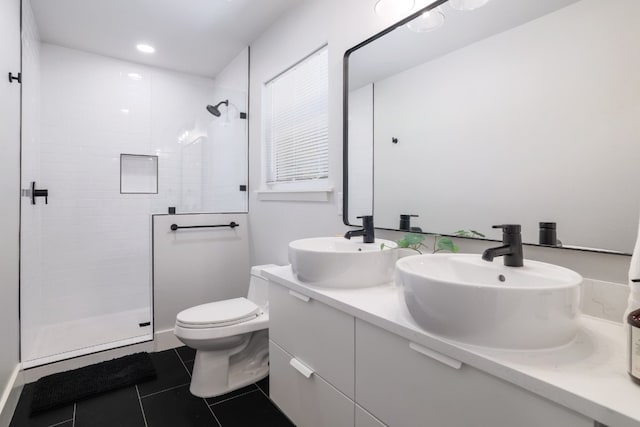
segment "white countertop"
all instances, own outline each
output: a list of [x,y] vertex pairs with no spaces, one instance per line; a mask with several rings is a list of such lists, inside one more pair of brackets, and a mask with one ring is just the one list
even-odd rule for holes
[[571,344],[559,348],[535,351],[513,351],[472,346],[445,339],[424,331],[412,319],[400,297],[399,288],[393,284],[361,289],[337,289],[313,287],[298,281],[289,266],[271,268],[264,271],[266,277],[292,290],[299,292],[355,317],[481,370],[546,398],[611,427],[640,426],[640,387],[632,382],[626,371],[626,334],[621,324],[581,315],[582,330]]

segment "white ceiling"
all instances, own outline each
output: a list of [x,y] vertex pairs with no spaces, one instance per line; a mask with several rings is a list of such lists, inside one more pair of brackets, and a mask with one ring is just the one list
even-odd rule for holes
[[[54,0],[31,0],[42,41],[131,61],[209,77],[213,77],[228,63],[284,13],[298,4],[303,0]],[[137,51],[135,46],[139,43],[146,43],[155,47],[156,53],[146,55]]]

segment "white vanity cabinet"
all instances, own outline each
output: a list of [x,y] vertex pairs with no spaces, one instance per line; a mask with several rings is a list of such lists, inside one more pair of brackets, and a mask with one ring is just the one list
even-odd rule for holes
[[269,286],[270,316],[270,397],[295,424],[301,427],[354,427],[354,380],[355,318],[306,296],[271,282]]
[[506,426],[530,427],[549,426],[576,427],[593,427],[593,421],[579,414],[509,383],[374,326],[356,319],[356,402],[387,425],[395,427],[415,427],[419,425],[431,425],[441,427],[455,427],[466,426],[483,427]]
[[355,405],[355,427],[386,427],[383,423],[378,420],[368,412],[358,405]]

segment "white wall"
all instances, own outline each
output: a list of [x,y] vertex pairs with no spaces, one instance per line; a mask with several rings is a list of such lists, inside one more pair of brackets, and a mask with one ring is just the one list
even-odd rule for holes
[[[210,214],[190,215],[157,215],[153,216],[154,228],[154,316],[156,333],[174,329],[177,312],[200,304],[247,295],[250,272],[248,246],[247,214]],[[229,224],[233,221],[240,225],[235,228],[207,228],[170,231],[171,223],[183,226]]]
[[[266,31],[251,47],[250,109],[251,115],[249,135],[250,141],[250,211],[252,264],[272,263],[281,264],[287,263],[287,243],[294,239],[342,233],[346,230],[339,212],[341,206],[342,172],[342,57],[346,49],[373,34],[389,22],[382,22],[376,19],[372,5],[365,1],[309,0],[303,2]],[[262,92],[264,83],[328,42],[329,49],[329,179],[334,189],[328,202],[260,201],[255,191],[261,187]]]
[[[329,143],[330,177],[335,189],[334,195],[328,203],[281,202],[260,201],[254,191],[250,193],[250,212],[252,263],[287,263],[287,245],[289,241],[303,237],[334,235],[347,229],[338,215],[339,203],[335,196],[342,190],[342,57],[347,49],[364,40],[390,24],[375,15],[371,1],[308,0],[293,10],[264,33],[251,47],[251,95],[250,154],[251,188],[256,191],[260,187],[261,101],[261,91],[263,83],[327,41],[329,45]],[[527,247],[524,252],[529,257],[568,266],[580,272],[586,277],[615,282],[625,283],[629,257],[553,249]],[[479,252],[488,244],[462,241],[462,251]],[[379,233],[396,239],[399,233]],[[632,235],[637,230],[628,230]]]
[[[0,144],[2,151],[0,158],[0,200],[2,200],[2,210],[0,214],[0,305],[0,339],[2,343],[0,354],[0,425],[8,423],[3,411],[13,384],[14,376],[17,372],[18,360],[18,292],[19,208],[20,94],[20,86],[17,82],[9,83],[6,77],[9,72],[16,74],[20,71],[20,0],[7,0],[0,3],[0,74],[5,77],[0,80]],[[7,405],[7,413],[11,412],[16,401],[10,401]]]
[[[392,24],[392,19],[376,16],[371,1],[306,0],[274,24],[259,38],[251,46],[250,108],[251,116],[249,132],[250,146],[250,211],[252,263],[287,263],[287,245],[291,240],[306,237],[341,234],[348,228],[343,225],[341,214],[342,193],[342,59],[346,50]],[[329,178],[334,190],[328,202],[261,201],[255,191],[261,188],[262,89],[265,82],[297,62],[326,42],[329,46]]]

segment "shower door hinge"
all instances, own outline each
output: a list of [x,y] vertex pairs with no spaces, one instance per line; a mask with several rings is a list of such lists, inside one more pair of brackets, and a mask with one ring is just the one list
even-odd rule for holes
[[17,76],[14,76],[13,73],[9,72],[8,75],[9,82],[11,83],[15,80],[17,80],[18,83],[22,83],[22,78],[21,73],[18,73]]

